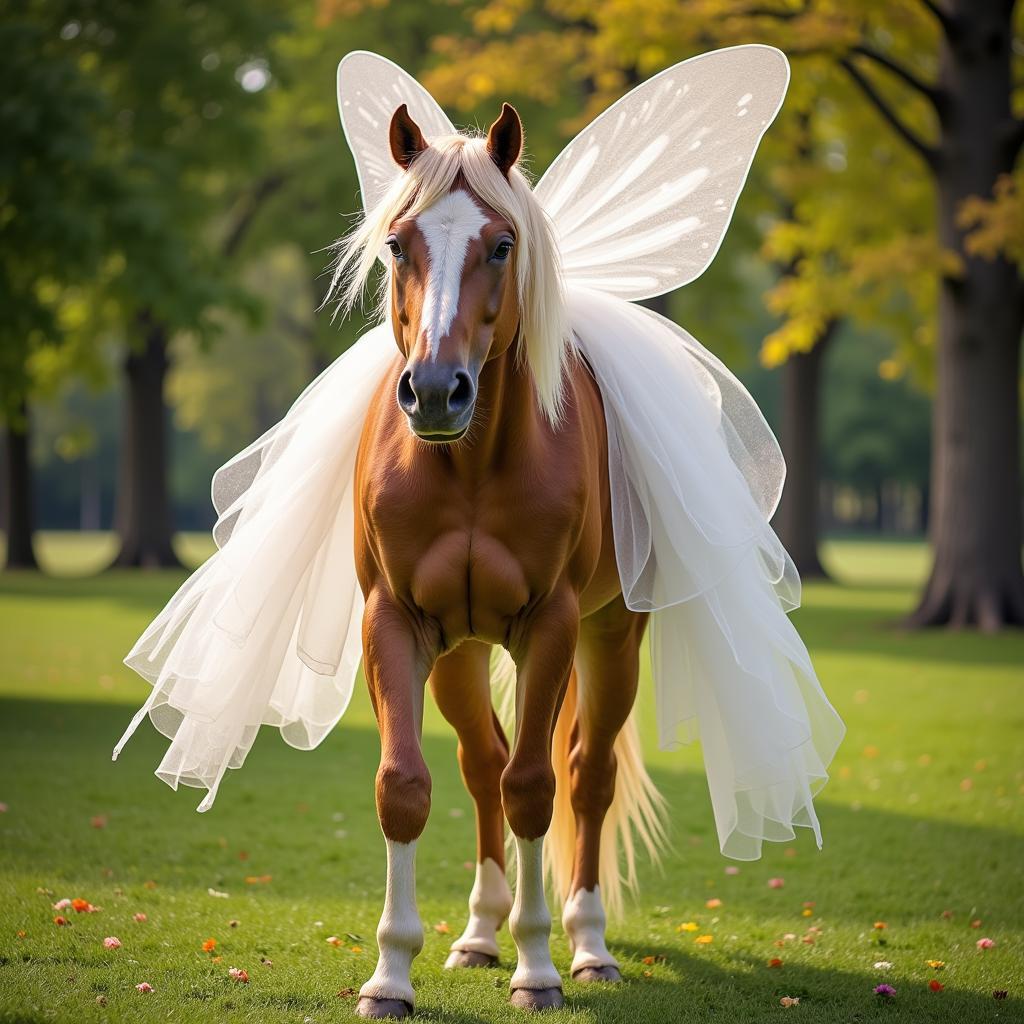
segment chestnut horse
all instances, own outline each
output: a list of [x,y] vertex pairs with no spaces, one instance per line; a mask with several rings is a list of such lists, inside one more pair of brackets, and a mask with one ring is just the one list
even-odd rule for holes
[[[657,836],[658,798],[643,769],[631,721],[646,615],[627,610],[621,592],[613,539],[605,420],[599,388],[563,326],[554,242],[517,164],[523,139],[520,119],[508,104],[483,141],[456,136],[427,143],[403,104],[389,125],[391,153],[405,171],[388,201],[343,246],[338,277],[350,272],[349,295],[359,293],[378,254],[391,250],[384,304],[400,352],[369,407],[356,464],[356,565],[366,604],[363,625],[364,669],[382,741],[375,802],[387,844],[387,890],[376,971],[361,991],[358,1012],[365,1017],[405,1016],[413,1011],[410,967],[424,940],[415,902],[414,855],[430,809],[431,778],[420,747],[426,684],[457,735],[460,767],[477,812],[477,872],[466,931],[451,947],[450,968],[497,963],[496,933],[507,916],[519,959],[511,981],[511,1003],[530,1010],[562,1005],[562,983],[548,950],[551,920],[545,901],[543,844],[552,822],[558,772],[573,821],[554,854],[565,901],[563,922],[573,950],[572,975],[578,981],[619,981],[618,964],[605,945],[600,864],[602,829],[616,793],[617,760],[622,768],[618,794],[645,841]],[[515,735],[510,745],[491,704],[490,657],[494,645],[506,648],[515,664]],[[504,821],[511,829],[518,858],[515,902],[505,878]],[[619,879],[614,863],[604,875]]]

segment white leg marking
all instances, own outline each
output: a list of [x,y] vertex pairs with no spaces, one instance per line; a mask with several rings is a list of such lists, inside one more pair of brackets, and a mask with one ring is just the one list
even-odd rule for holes
[[509,928],[517,946],[518,962],[510,984],[510,990],[561,988],[561,979],[552,962],[550,951],[551,918],[545,899],[543,879],[543,839],[529,840],[517,838],[517,881],[514,903],[509,919]]
[[453,953],[460,951],[476,952],[496,957],[499,953],[496,935],[512,908],[512,895],[503,871],[493,859],[488,858],[477,864],[475,881],[469,900],[470,917],[464,932],[451,946]]
[[414,995],[410,977],[412,962],[423,946],[423,930],[416,906],[415,885],[415,842],[405,844],[387,840],[387,878],[385,904],[377,931],[379,958],[374,974],[361,988],[360,995],[380,999],[399,999],[413,1006]]
[[451,326],[459,305],[462,273],[469,241],[480,233],[487,220],[482,210],[466,191],[458,190],[448,194],[418,216],[416,223],[427,245],[428,261],[426,292],[422,314],[422,325],[427,337],[431,359],[436,359],[440,342]]
[[577,889],[566,902],[562,917],[562,922],[574,953],[571,970],[574,975],[583,968],[607,966],[619,967],[618,962],[607,949],[605,942],[606,919],[598,885],[593,890]]

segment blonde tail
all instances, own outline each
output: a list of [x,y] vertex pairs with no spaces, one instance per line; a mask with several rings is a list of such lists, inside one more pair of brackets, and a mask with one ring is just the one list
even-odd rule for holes
[[[610,916],[622,916],[624,885],[635,892],[637,888],[636,853],[638,840],[655,863],[666,841],[664,818],[667,805],[645,770],[635,712],[631,712],[614,744],[617,767],[615,794],[602,830],[599,881],[604,906]],[[552,821],[544,843],[545,870],[555,897],[561,905],[568,897],[572,879],[576,840],[575,818],[571,804],[569,758],[572,746],[572,733],[580,708],[580,686],[575,668],[571,675],[554,734],[552,749],[552,762],[556,783]],[[492,683],[499,691],[499,715],[510,736],[515,710],[515,665],[503,649],[497,647],[492,658]]]

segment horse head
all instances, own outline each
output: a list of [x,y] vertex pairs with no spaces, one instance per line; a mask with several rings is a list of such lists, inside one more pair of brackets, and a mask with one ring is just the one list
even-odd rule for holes
[[[516,229],[511,221],[486,204],[459,172],[449,190],[424,210],[402,213],[390,224],[386,244],[393,259],[390,291],[391,319],[396,339],[407,362],[397,385],[397,401],[415,435],[428,442],[443,443],[456,441],[466,433],[474,416],[481,366],[509,350],[519,329],[520,315],[515,270]],[[522,126],[516,110],[506,103],[499,118],[491,126],[486,139],[486,152],[505,179],[519,157],[522,144]],[[403,103],[392,116],[389,135],[392,156],[405,171],[430,147]]]

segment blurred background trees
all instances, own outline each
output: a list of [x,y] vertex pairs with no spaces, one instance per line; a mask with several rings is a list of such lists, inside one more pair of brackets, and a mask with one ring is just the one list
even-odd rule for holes
[[8,565],[32,565],[33,506],[47,528],[117,528],[122,566],[173,562],[173,530],[208,527],[211,470],[277,420],[306,382],[357,336],[363,324],[317,316],[326,246],[359,210],[356,179],[337,124],[333,69],[350,48],[377,49],[420,76],[461,125],[486,125],[504,98],[520,106],[533,168],[540,173],[576,130],[636,82],[679,60],[717,46],[757,41],[779,45],[794,63],[790,94],[757,159],[725,244],[707,275],[660,305],[739,372],[780,434],[790,469],[775,525],[804,574],[824,573],[817,549],[820,531],[930,532],[936,562],[914,622],[996,627],[1024,621],[1021,539],[1019,348],[1024,311],[1020,101],[1011,74],[1024,63],[1018,13],[1007,0],[758,0],[476,0],[467,3],[354,0],[242,4],[15,0],[0,18],[5,146],[0,156],[0,291],[7,314],[0,329],[0,411],[6,424],[4,502]]

